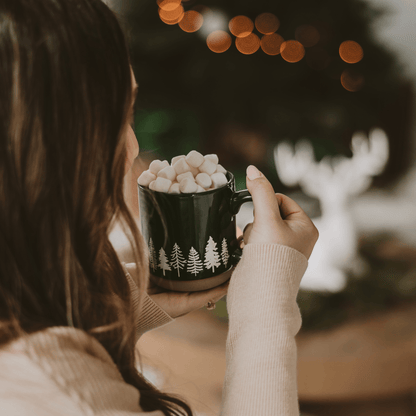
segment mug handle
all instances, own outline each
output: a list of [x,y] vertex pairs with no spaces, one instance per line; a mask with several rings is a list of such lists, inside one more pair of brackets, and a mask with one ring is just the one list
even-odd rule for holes
[[[243,203],[252,201],[252,197],[247,189],[240,191],[234,192],[231,198],[231,207],[230,205],[232,215],[236,215],[239,211]],[[237,247],[232,254],[230,261],[233,266],[236,266],[241,259],[242,255],[242,248]]]

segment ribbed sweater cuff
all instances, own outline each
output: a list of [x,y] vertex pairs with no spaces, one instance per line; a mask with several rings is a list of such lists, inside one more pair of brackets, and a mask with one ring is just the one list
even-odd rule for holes
[[128,271],[125,264],[122,263],[130,288],[136,332],[136,343],[143,334],[151,330],[175,321],[174,319],[155,303],[147,293],[141,294],[134,280]]
[[278,244],[248,244],[244,247],[242,257],[235,270],[231,279],[227,297],[227,305],[228,313],[234,320],[255,319],[259,317],[255,315],[271,312],[266,303],[273,303],[272,310],[278,307],[284,308],[295,303],[301,280],[308,266],[308,261],[302,253],[290,247]]
[[137,320],[136,321],[136,332],[137,340],[145,333],[151,330],[165,325],[175,321],[175,318],[173,318],[155,303],[149,295],[145,293],[142,307]]

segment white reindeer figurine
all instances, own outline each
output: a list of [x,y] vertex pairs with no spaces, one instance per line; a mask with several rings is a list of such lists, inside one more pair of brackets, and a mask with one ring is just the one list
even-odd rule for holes
[[368,139],[364,133],[358,132],[353,135],[351,146],[353,157],[349,158],[342,156],[324,158],[317,164],[312,147],[309,141],[303,140],[297,143],[294,148],[286,142],[280,143],[275,147],[274,156],[277,172],[282,182],[287,186],[294,186],[298,184],[306,194],[319,199],[322,213],[321,217],[312,219],[320,234],[318,241],[310,258],[308,268],[301,282],[300,287],[307,290],[337,292],[343,290],[347,281],[347,272],[351,272],[358,277],[365,269],[365,262],[358,256],[357,233],[350,206],[353,198],[368,189],[372,181],[372,177],[381,173],[386,165],[389,155],[389,148],[388,139],[384,131],[380,129],[375,129],[370,132]]

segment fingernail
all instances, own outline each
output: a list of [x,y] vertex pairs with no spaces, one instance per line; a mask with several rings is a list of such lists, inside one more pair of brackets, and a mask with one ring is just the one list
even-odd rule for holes
[[249,179],[250,180],[254,180],[260,177],[261,175],[261,174],[257,168],[255,166],[251,165],[247,167],[247,176]]

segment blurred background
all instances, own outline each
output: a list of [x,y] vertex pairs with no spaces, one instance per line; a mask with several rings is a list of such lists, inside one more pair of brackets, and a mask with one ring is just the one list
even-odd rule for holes
[[[295,199],[315,222],[320,231],[320,240],[302,284],[298,299],[304,324],[298,336],[298,384],[302,415],[416,415],[416,127],[415,123],[416,43],[416,3],[412,0],[300,0],[289,2],[265,0],[214,1],[208,0],[106,0],[107,4],[117,13],[128,35],[133,67],[139,87],[135,121],[135,128],[140,147],[140,154],[126,182],[126,196],[139,222],[136,180],[154,159],[168,159],[195,149],[203,154],[216,153],[222,165],[235,175],[238,190],[245,189],[245,169],[253,163],[269,178],[275,189]],[[146,365],[146,377],[166,391],[183,395],[190,403],[198,416],[218,415],[225,367],[225,347],[228,319],[225,297],[213,311],[200,310],[143,336],[137,345]],[[240,230],[252,220],[252,206],[245,204],[236,218]],[[123,240],[114,235],[113,244],[123,246]]]

